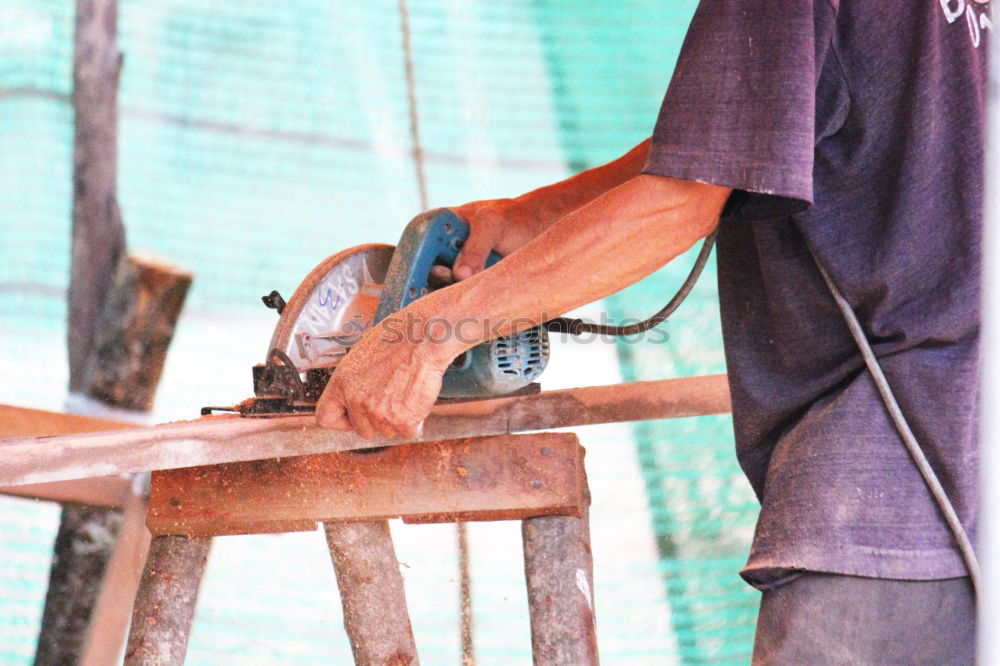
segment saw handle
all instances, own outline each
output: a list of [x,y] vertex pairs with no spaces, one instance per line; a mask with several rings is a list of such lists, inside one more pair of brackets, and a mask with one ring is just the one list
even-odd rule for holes
[[[428,211],[414,218],[407,226],[392,256],[383,285],[373,324],[381,321],[427,293],[430,271],[435,264],[452,266],[469,234],[469,225],[452,210],[444,208]],[[549,353],[548,337],[545,330],[538,327],[476,345],[454,360],[443,376],[440,397],[484,397],[509,394],[522,389],[539,377],[547,362]],[[499,254],[491,251],[485,267],[493,265],[501,259]]]
[[[409,222],[394,251],[376,311],[373,324],[398,311],[427,293],[430,270],[435,265],[452,266],[469,234],[469,224],[450,209],[440,208],[422,213]],[[486,267],[492,266],[502,257],[492,250],[486,262]]]

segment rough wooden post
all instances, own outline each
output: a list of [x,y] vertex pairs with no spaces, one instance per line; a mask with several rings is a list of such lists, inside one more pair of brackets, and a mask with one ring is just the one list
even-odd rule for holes
[[550,516],[527,519],[522,522],[522,531],[531,628],[533,658],[535,666],[596,666],[599,662],[596,635],[593,588],[593,569],[587,511],[581,518],[558,516]]
[[[117,0],[76,0],[72,103],[75,111],[73,164],[72,253],[69,295],[68,347],[70,391],[90,395],[93,384],[94,369],[102,358],[93,355],[103,328],[105,348],[116,322],[107,327],[109,297],[117,288],[120,302],[123,295],[136,296],[135,290],[122,290],[119,278],[132,264],[125,260],[125,234],[117,199],[117,95],[122,59],[117,43]],[[36,663],[78,663],[107,562],[111,558],[122,517],[118,510],[66,504],[55,544],[53,563],[36,655]],[[120,382],[119,393],[130,396],[125,401],[104,398],[109,405],[136,409],[133,400],[144,401],[140,409],[148,409],[163,360],[154,364],[152,388],[135,392],[135,382]],[[148,354],[128,352],[132,365],[150,360]],[[121,338],[119,349],[135,350],[135,339]],[[177,316],[168,314],[167,342]],[[158,331],[155,340],[163,337]]]
[[[76,0],[76,12],[72,98],[75,114],[72,226],[72,256],[69,295],[68,348],[71,392],[83,389],[83,373],[115,267],[124,253],[125,239],[116,197],[117,137],[117,91],[121,62],[117,41],[117,0]],[[100,579],[122,520],[119,511],[66,504],[56,539],[49,586],[36,653],[36,663],[77,663]]]
[[124,666],[183,666],[198,595],[212,539],[203,537],[190,538],[181,536],[157,536],[152,541],[134,607],[124,661]]
[[418,659],[405,598],[404,588],[387,521],[324,523],[325,532],[335,571],[344,611],[344,622],[356,664],[360,666],[418,666]]
[[76,0],[76,16],[72,99],[75,113],[73,196],[72,258],[69,291],[69,316],[68,339],[71,391],[84,390],[83,373],[115,269],[125,250],[125,235],[118,207],[116,189],[117,151],[117,93],[121,61],[117,43],[117,0]]
[[96,600],[109,556],[113,551],[123,518],[121,510],[76,504],[65,504],[63,509],[61,521],[55,541],[48,589],[35,658],[35,664],[77,664],[86,635],[92,610]]
[[[192,278],[187,271],[148,259],[130,256],[121,258],[110,282],[111,288],[102,311],[101,323],[92,340],[93,346],[83,374],[87,396],[109,406],[140,412],[150,410],[176,323]],[[80,663],[91,617],[99,598],[104,573],[115,548],[115,542],[123,521],[120,509],[90,507],[66,503],[55,543],[53,561],[36,656],[37,663]]]
[[112,407],[143,412],[152,408],[156,389],[165,363],[167,352],[189,288],[192,282],[192,275],[186,270],[149,257],[130,255],[121,259],[111,281],[111,286],[102,313],[101,324],[93,338],[93,346],[84,370],[84,386],[88,396]]

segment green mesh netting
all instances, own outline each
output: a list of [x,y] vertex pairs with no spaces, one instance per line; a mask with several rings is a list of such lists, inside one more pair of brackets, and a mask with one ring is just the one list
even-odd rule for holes
[[[120,197],[130,247],[152,251],[193,269],[196,277],[158,395],[155,420],[190,417],[200,405],[242,399],[250,389],[248,367],[264,353],[274,313],[260,312],[259,295],[277,287],[288,295],[302,276],[331,251],[363,242],[392,242],[420,206],[411,144],[398,2],[120,0],[119,32],[125,59],[120,95]],[[649,133],[695,2],[690,0],[577,3],[551,0],[491,3],[433,0],[409,3],[413,60],[429,199],[432,207],[519,193],[619,155]],[[597,592],[599,629],[606,664],[745,662],[749,655],[757,594],[738,580],[757,508],[733,458],[730,420],[713,417],[638,424],[631,429],[638,450],[640,529],[652,532],[659,560],[648,573],[627,561],[606,561]],[[70,0],[6,0],[0,4],[0,342],[6,349],[0,401],[61,410],[65,396],[65,296],[69,266],[72,129],[71,89],[73,4]],[[219,540],[205,586],[190,650],[189,663],[340,663],[347,658],[335,596],[307,574],[328,567],[321,545],[302,537]],[[1,500],[0,663],[31,663],[57,511],[50,505]],[[625,380],[724,372],[712,270],[669,324],[665,343],[618,344],[620,371]],[[480,664],[527,663],[522,611],[511,612],[507,592],[491,583],[513,556],[473,552]],[[604,303],[611,317],[647,316],[672,294],[691,264],[688,257]],[[455,612],[429,605],[413,617],[424,664],[456,663]],[[594,506],[595,534],[616,521],[622,508]],[[454,573],[445,565],[422,588],[429,596]],[[654,610],[666,598],[668,613]]]

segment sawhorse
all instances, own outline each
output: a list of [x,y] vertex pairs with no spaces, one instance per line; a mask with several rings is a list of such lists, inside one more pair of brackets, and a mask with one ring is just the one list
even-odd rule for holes
[[409,523],[521,520],[534,664],[539,665],[589,666],[598,664],[593,597],[593,579],[588,520],[589,496],[583,462],[584,453],[575,436],[566,432],[472,438],[395,446],[375,451],[338,453],[154,472],[147,525],[154,536],[133,612],[125,665],[182,665],[212,536],[310,530],[323,523],[340,590],[346,629],[357,665],[415,665],[419,663],[387,519],[398,517]]

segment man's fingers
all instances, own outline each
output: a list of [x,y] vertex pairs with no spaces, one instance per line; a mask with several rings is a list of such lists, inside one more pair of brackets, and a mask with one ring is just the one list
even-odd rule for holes
[[481,271],[484,267],[490,252],[493,248],[493,237],[483,228],[490,225],[470,225],[470,235],[464,244],[455,261],[452,273],[456,280],[464,280]]
[[406,439],[417,439],[421,437],[423,433],[424,423],[423,421],[415,424],[401,424],[396,427],[402,437]]
[[351,425],[356,433],[364,439],[374,439],[377,431],[368,417],[360,408],[349,410],[348,415]]
[[381,416],[376,412],[369,411],[366,415],[368,419],[380,436],[387,438],[396,438],[398,429],[392,421]]
[[322,402],[317,406],[316,419],[320,426],[325,428],[343,431],[351,431],[352,427],[347,415],[345,408],[339,403]]
[[431,268],[429,276],[430,278],[429,283],[432,288],[438,288],[449,285],[454,281],[451,268],[441,265],[436,265]]
[[347,414],[346,401],[342,392],[335,382],[331,380],[325,388],[316,406],[315,418],[321,427],[349,432],[352,428]]
[[407,418],[393,415],[395,416],[388,420],[395,434],[407,439],[417,438],[422,430],[422,422],[415,421]]

